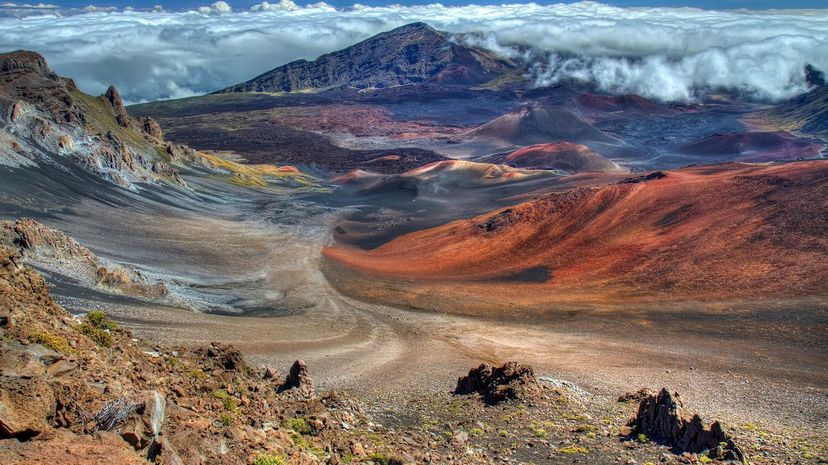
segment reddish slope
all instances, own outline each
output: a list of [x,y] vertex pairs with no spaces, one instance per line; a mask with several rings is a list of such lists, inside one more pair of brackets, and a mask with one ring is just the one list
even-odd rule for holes
[[[445,302],[451,297],[487,300],[519,305],[664,299],[712,299],[828,295],[828,233],[828,161],[811,161],[769,166],[731,164],[691,168],[668,172],[666,177],[552,194],[489,214],[402,236],[374,250],[365,251],[336,246],[325,249],[325,255],[351,268],[383,277],[404,277],[413,290],[400,292],[400,283],[391,299],[406,303],[415,295],[438,291]],[[364,295],[385,298],[384,291],[364,282]]]
[[517,168],[534,169],[549,169],[566,171],[570,173],[591,172],[627,172],[628,170],[607,159],[599,154],[594,152],[584,145],[567,142],[552,143],[527,146],[509,153],[487,157],[484,161],[503,164]]

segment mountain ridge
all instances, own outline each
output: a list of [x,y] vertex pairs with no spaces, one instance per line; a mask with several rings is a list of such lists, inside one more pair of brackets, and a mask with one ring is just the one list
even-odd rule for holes
[[447,84],[481,84],[517,68],[515,63],[490,51],[457,43],[448,33],[438,31],[423,22],[415,22],[378,34],[356,44],[337,51],[325,54],[312,61],[301,59],[279,66],[248,81],[225,88],[216,93],[241,92],[289,92],[347,86],[360,88],[385,87],[431,82]]

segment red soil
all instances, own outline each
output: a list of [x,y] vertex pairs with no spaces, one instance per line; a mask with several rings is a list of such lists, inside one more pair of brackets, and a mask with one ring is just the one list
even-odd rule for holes
[[511,152],[503,159],[502,163],[515,167],[533,169],[558,169],[573,173],[589,171],[597,171],[618,172],[627,170],[591,150],[587,146],[568,142],[558,142],[554,143],[531,145]]
[[[478,217],[404,235],[370,252],[337,245],[324,249],[324,255],[352,269],[400,283],[393,298],[403,303],[412,295],[438,291],[444,301],[454,292],[482,299],[491,298],[511,305],[565,302],[612,302],[661,299],[685,300],[828,295],[828,161],[811,161],[767,166],[732,164],[694,167],[667,172],[666,177],[634,183],[618,183],[596,188],[580,188],[550,194]],[[549,275],[542,283],[508,278],[531,269],[545,269]],[[382,297],[383,289],[364,281],[365,294]],[[408,285],[413,291],[398,290]]]

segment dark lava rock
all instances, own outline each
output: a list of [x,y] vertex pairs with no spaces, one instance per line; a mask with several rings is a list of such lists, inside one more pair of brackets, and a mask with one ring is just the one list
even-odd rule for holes
[[508,400],[514,399],[518,400],[531,398],[539,394],[542,389],[536,378],[532,367],[514,362],[508,362],[499,367],[493,367],[487,364],[482,364],[478,367],[470,370],[467,376],[459,378],[454,393],[461,395],[479,393],[487,404],[493,405]]
[[813,86],[819,87],[826,86],[826,82],[825,75],[822,71],[809,64],[804,65],[804,70],[805,78],[807,83]]
[[744,454],[733,442],[730,436],[726,434],[718,420],[706,427],[698,414],[690,415],[683,406],[678,393],[671,394],[668,389],[664,388],[657,394],[652,394],[644,398],[641,402],[636,416],[627,425],[633,428],[633,434],[643,434],[653,441],[674,447],[678,453],[686,452],[695,453],[706,453],[708,457],[721,460],[735,461],[740,463],[744,463]]
[[659,170],[648,174],[635,177],[626,178],[620,181],[619,180],[619,184],[634,184],[648,181],[652,180],[661,179],[667,177],[667,175]]
[[213,342],[208,348],[200,348],[195,351],[199,356],[215,363],[222,369],[226,371],[244,371],[248,368],[240,352],[230,345]]
[[314,61],[298,60],[276,68],[247,82],[230,87],[220,92],[288,92],[312,88],[327,88],[341,86],[361,88],[397,86],[430,82],[449,84],[476,84],[485,82],[516,68],[516,64],[487,50],[462,45],[446,33],[438,31],[423,23],[413,23],[377,35],[345,49],[320,56]]
[[[115,86],[111,85],[106,91],[103,97],[109,104],[112,108],[116,116],[125,117],[127,116],[127,112],[122,99],[119,92]],[[126,123],[121,125],[126,126]]]
[[291,391],[296,394],[305,398],[309,398],[315,396],[315,391],[313,381],[308,372],[306,364],[303,360],[297,360],[291,367],[289,374],[287,375],[284,383],[279,388],[279,392]]

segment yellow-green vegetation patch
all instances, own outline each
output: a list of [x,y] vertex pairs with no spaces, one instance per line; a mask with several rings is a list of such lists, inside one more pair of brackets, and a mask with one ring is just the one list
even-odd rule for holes
[[99,346],[108,348],[113,346],[113,338],[109,331],[117,329],[117,324],[108,317],[104,311],[90,311],[85,317],[82,323],[75,327],[76,331],[88,337]]
[[294,419],[285,420],[282,426],[293,431],[300,434],[309,434],[313,431],[307,421],[303,418],[292,418]]
[[105,312],[98,310],[90,311],[86,316],[86,320],[91,324],[99,328],[107,330],[113,330],[117,329],[117,324],[112,320],[108,316]]
[[144,137],[135,131],[121,126],[118,124],[109,104],[99,97],[95,97],[78,91],[71,94],[73,99],[81,104],[84,108],[87,119],[86,122],[94,132],[104,135],[109,131],[117,135],[121,141],[133,147],[137,148],[142,146],[147,149],[150,149],[151,145]]
[[28,340],[33,343],[39,344],[54,351],[62,352],[68,350],[69,345],[66,339],[62,337],[45,330],[34,330],[28,336]]
[[531,431],[533,436],[539,438],[546,438],[548,433],[545,429],[541,428],[532,428]]
[[201,369],[193,369],[188,372],[188,374],[192,377],[196,379],[203,379],[207,378],[208,375]]
[[253,461],[253,465],[286,465],[287,462],[285,457],[283,455],[274,453],[261,453],[256,456]]
[[202,157],[215,167],[229,172],[230,176],[229,181],[243,187],[268,187],[268,179],[279,180],[289,180],[303,186],[311,186],[315,185],[311,178],[295,170],[289,168],[266,164],[244,164],[222,158],[211,154],[201,153]]
[[390,456],[379,452],[375,452],[369,456],[369,459],[381,465],[403,465],[403,461],[395,457]]
[[233,416],[229,413],[225,412],[220,415],[219,418],[220,423],[225,426],[230,426],[233,422]]
[[113,339],[110,333],[105,330],[92,325],[87,322],[84,322],[75,327],[76,331],[88,337],[99,346],[108,348],[112,347]]
[[589,450],[584,447],[580,446],[571,445],[569,446],[563,447],[557,450],[559,453],[568,454],[588,454]]
[[481,436],[484,434],[484,430],[482,428],[476,427],[469,430],[468,434],[473,437]]
[[218,390],[213,393],[214,397],[222,402],[225,409],[229,412],[234,412],[238,410],[238,401],[236,397],[230,394],[226,390]]

